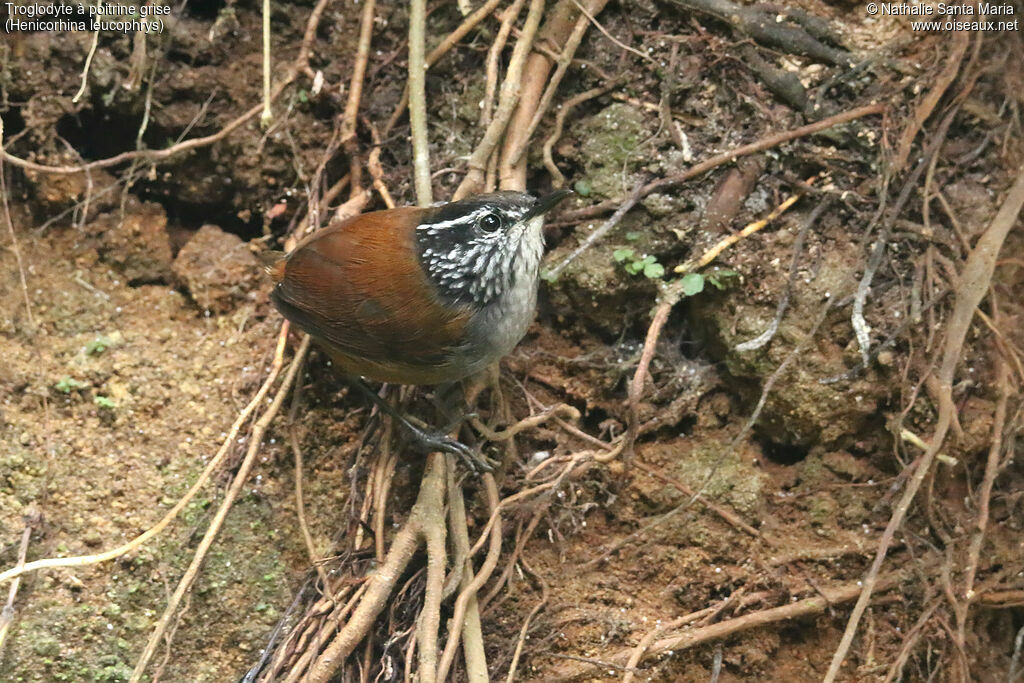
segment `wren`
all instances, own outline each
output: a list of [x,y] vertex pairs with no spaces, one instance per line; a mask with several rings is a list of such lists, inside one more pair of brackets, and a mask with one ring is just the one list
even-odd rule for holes
[[[429,385],[454,382],[478,373],[508,354],[523,337],[534,315],[544,243],[542,229],[545,214],[572,192],[562,190],[537,199],[532,194],[510,191],[481,195],[429,208],[406,207],[367,213],[336,223],[303,239],[293,250],[266,267],[275,283],[270,299],[283,316],[313,337],[345,375],[390,383]],[[488,469],[466,446],[450,438],[420,431],[404,418],[396,415],[415,435],[430,446],[458,454],[478,468]],[[380,407],[395,416],[389,405],[367,389]]]

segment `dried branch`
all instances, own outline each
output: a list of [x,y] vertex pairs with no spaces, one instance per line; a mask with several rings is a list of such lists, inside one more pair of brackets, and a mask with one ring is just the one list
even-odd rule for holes
[[804,242],[809,231],[829,205],[829,201],[825,200],[819,203],[812,211],[800,229],[793,247],[788,279],[783,293],[778,303],[775,316],[768,328],[759,336],[751,340],[736,345],[735,350],[739,352],[746,352],[760,349],[772,340],[785,314],[797,275],[800,256],[802,252]]

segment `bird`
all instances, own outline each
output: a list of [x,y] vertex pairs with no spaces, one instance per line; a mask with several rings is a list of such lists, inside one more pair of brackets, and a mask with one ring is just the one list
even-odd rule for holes
[[425,445],[460,455],[473,469],[488,471],[490,466],[467,447],[450,437],[416,428],[361,381],[365,380],[412,385],[435,385],[455,382],[479,373],[509,353],[523,337],[534,316],[544,244],[542,229],[545,215],[572,192],[563,189],[538,198],[527,192],[507,191],[478,195],[431,207],[402,207],[366,213],[335,223],[302,239],[288,255],[276,252],[264,263],[274,283],[270,298],[277,310],[321,346],[336,366],[385,411],[394,416]]

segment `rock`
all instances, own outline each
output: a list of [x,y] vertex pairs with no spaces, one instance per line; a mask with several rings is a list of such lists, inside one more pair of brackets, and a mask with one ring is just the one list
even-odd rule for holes
[[167,218],[162,205],[149,202],[140,203],[131,198],[126,205],[122,218],[122,211],[114,211],[102,215],[86,226],[85,232],[97,241],[96,248],[101,260],[121,271],[126,279],[133,284],[167,281],[171,274],[172,254],[167,232]]
[[259,264],[246,245],[238,236],[225,232],[215,225],[204,225],[184,246],[174,261],[173,270],[179,281],[187,287],[192,297],[201,308],[216,313],[229,312],[245,301],[257,299],[256,291],[264,281]]

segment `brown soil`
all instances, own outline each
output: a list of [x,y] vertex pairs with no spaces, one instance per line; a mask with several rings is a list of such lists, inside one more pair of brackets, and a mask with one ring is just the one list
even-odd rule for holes
[[[804,9],[832,20],[858,57],[881,56],[871,67],[835,83],[825,99],[836,112],[874,99],[893,102],[886,122],[875,117],[756,156],[760,174],[725,228],[709,229],[706,213],[730,168],[644,199],[601,244],[585,253],[554,282],[544,282],[537,324],[503,367],[505,392],[517,418],[529,413],[524,390],[546,405],[567,401],[584,413],[578,427],[605,440],[627,428],[626,385],[634,373],[656,295],[653,279],[629,274],[613,252],[654,255],[668,269],[778,205],[799,181],[827,169],[829,188],[724,255],[702,292],[679,304],[661,336],[639,412],[641,428],[632,461],[592,467],[545,499],[529,501],[507,513],[506,554],[537,509],[544,513],[506,587],[482,615],[491,676],[503,679],[525,619],[546,593],[545,607],[532,621],[518,673],[525,680],[621,678],[609,663],[658,625],[711,606],[723,607],[703,625],[802,600],[863,578],[901,491],[903,466],[921,452],[895,437],[901,427],[927,440],[937,415],[933,396],[921,385],[940,348],[949,299],[940,299],[906,330],[902,323],[952,275],[993,217],[1021,165],[1021,44],[1015,34],[985,34],[971,89],[947,135],[935,176],[949,210],[934,201],[923,218],[919,191],[900,217],[865,311],[876,345],[896,331],[899,339],[853,377],[826,384],[861,361],[846,302],[829,311],[813,339],[804,344],[825,303],[852,294],[872,247],[864,232],[883,195],[880,168],[947,58],[949,34],[910,34],[908,21],[867,23],[861,6],[807,2]],[[274,247],[299,216],[341,109],[360,20],[355,4],[330,5],[316,37],[314,64],[331,88],[317,97],[301,77],[277,102],[278,121],[264,133],[254,119],[223,141],[161,162],[66,176],[3,166],[12,231],[1,218],[0,512],[1,570],[14,565],[27,513],[42,512],[27,558],[90,554],[121,544],[155,524],[195,480],[267,373],[280,323],[250,241]],[[1001,310],[985,305],[1003,341],[978,317],[963,349],[955,390],[959,426],[896,539],[883,573],[901,571],[899,587],[874,598],[843,671],[844,680],[883,680],[906,644],[904,679],[1005,680],[1024,615],[1024,468],[1010,457],[997,480],[976,587],[1017,601],[972,604],[959,653],[955,617],[943,594],[961,580],[997,403],[996,357],[1024,347],[1022,232],[1010,235],[992,286]],[[83,103],[71,104],[92,34],[14,33],[0,47],[4,149],[44,165],[78,164],[134,149],[147,98],[152,104],[143,144],[160,150],[179,138],[212,134],[259,100],[260,31],[258,5],[188,4],[149,47],[145,74],[157,59],[157,78],[131,88],[131,37],[102,36]],[[697,160],[807,122],[773,97],[744,65],[728,27],[662,3],[611,4],[600,17],[607,31],[645,53],[643,60],[590,31],[559,99],[604,83],[602,72],[632,76],[570,117],[555,158],[580,193],[572,210],[624,195],[640,180],[675,174]],[[0,667],[4,681],[126,680],[221,498],[230,468],[189,505],[178,522],[137,552],[94,567],[40,571],[23,578]],[[254,664],[306,578],[311,563],[296,522],[295,475],[283,413],[271,428],[244,496],[237,502],[175,625],[173,641],[147,670],[165,681],[234,681]],[[365,488],[365,407],[315,354],[302,383],[305,507],[315,545],[324,557],[355,529]],[[706,681],[718,657],[722,680],[820,680],[850,614],[846,602],[811,616],[766,625],[647,661],[638,673],[644,680]],[[492,20],[429,72],[432,168],[438,198],[451,195],[476,140],[486,52],[498,24]],[[399,3],[380,3],[362,113],[380,128],[404,86],[406,15]],[[505,496],[524,486],[523,472],[544,458],[591,447],[553,424],[529,433],[499,476]],[[787,283],[799,230],[820,196],[833,202],[805,238],[787,312],[772,343],[757,352],[735,350],[768,328]],[[382,143],[385,182],[400,204],[412,203],[407,122]],[[311,6],[274,5],[274,59],[293,59]],[[389,509],[397,525],[414,497],[423,463],[411,453],[399,461]],[[570,226],[554,217],[548,264],[559,263],[590,230],[587,222]],[[794,57],[777,57],[812,89],[843,71]],[[427,24],[432,46],[460,22],[453,3],[438,3]],[[733,445],[773,373],[799,348],[799,356],[773,383],[754,429]],[[474,481],[467,482],[471,531],[478,532],[488,518]],[[1011,451],[1021,422],[1016,368],[1005,440]],[[680,149],[658,111],[663,100],[673,108],[690,149]],[[348,171],[348,159],[338,154],[324,168],[327,186]],[[538,154],[530,157],[530,184],[549,183]],[[731,514],[728,518],[690,499],[693,489]],[[939,115],[926,123],[914,153],[936,133]],[[903,188],[905,173],[887,191],[890,204]]]

